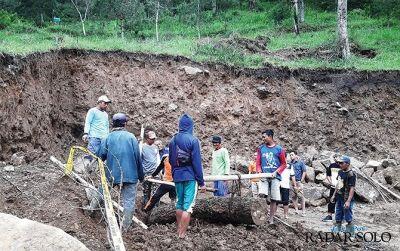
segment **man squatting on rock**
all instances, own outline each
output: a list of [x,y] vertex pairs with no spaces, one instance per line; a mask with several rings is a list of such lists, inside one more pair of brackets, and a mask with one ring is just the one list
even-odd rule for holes
[[331,198],[331,202],[333,202],[337,193],[338,195],[336,198],[336,212],[335,216],[336,226],[335,226],[338,231],[341,231],[342,223],[343,219],[347,222],[346,231],[347,232],[354,234],[354,227],[352,223],[353,218],[353,214],[352,210],[354,203],[354,195],[356,180],[356,174],[352,169],[350,165],[350,157],[343,155],[337,160],[341,169],[338,174],[338,180],[334,194]]
[[281,201],[280,186],[280,182],[282,173],[286,167],[286,156],[285,149],[281,146],[276,144],[273,138],[274,134],[273,130],[269,129],[262,133],[264,143],[259,146],[257,150],[257,159],[256,164],[258,173],[268,173],[272,174],[272,178],[262,178],[260,182],[259,190],[259,194],[269,195],[270,199],[270,210],[269,214],[270,216],[269,221],[270,225],[274,223],[274,216],[276,212],[277,208],[277,202]]
[[[106,110],[111,101],[106,95],[103,95],[98,98],[97,106],[90,109],[87,113],[85,121],[84,132],[82,139],[85,143],[89,143],[87,147],[91,152],[95,154],[98,150],[101,144],[101,140],[106,138],[109,133],[109,117]],[[85,156],[85,165],[88,166],[91,161],[92,161],[93,157],[89,156]]]
[[197,137],[193,136],[193,129],[194,125],[193,120],[189,115],[183,114],[179,121],[179,131],[171,140],[169,146],[169,157],[172,168],[172,173],[177,195],[176,211],[177,227],[178,237],[184,238],[189,224],[191,215],[196,198],[198,185],[202,191],[205,192],[205,186],[203,176],[203,170],[201,160],[201,156],[200,143]]
[[127,230],[131,224],[133,215],[135,210],[135,203],[137,188],[137,184],[138,180],[142,182],[144,178],[143,169],[141,161],[138,142],[135,136],[126,130],[127,118],[125,114],[121,113],[118,113],[113,116],[112,122],[113,126],[112,132],[103,140],[97,154],[103,161],[107,159],[107,165],[106,176],[109,182],[112,187],[118,186],[121,194],[122,206],[124,207],[122,225],[123,230]]

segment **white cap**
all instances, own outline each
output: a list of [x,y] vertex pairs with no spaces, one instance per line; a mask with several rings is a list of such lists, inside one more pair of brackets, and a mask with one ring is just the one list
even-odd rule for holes
[[100,102],[111,103],[111,100],[105,95],[103,95],[99,97],[97,102],[99,103]]
[[148,138],[151,139],[156,139],[157,138],[155,132],[153,131],[149,131],[147,134]]

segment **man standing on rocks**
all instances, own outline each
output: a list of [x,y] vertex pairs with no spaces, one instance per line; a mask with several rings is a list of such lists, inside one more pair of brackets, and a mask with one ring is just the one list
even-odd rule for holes
[[118,113],[113,116],[113,127],[112,131],[104,141],[103,139],[97,155],[103,160],[107,160],[107,165],[106,176],[112,187],[117,186],[120,188],[122,204],[124,208],[122,224],[123,229],[127,230],[131,224],[135,208],[135,202],[138,180],[142,182],[144,178],[138,142],[135,136],[126,130],[127,118],[125,114],[121,113]]
[[198,186],[200,186],[201,191],[205,192],[205,185],[203,177],[203,170],[201,160],[201,154],[200,143],[197,137],[193,136],[193,129],[194,125],[193,120],[189,115],[185,113],[181,117],[179,121],[179,131],[171,140],[169,146],[169,157],[172,168],[172,173],[177,195],[176,211],[177,227],[178,237],[184,238],[189,224],[191,215],[196,198]]
[[[93,153],[97,152],[101,144],[101,140],[106,138],[109,133],[109,118],[106,110],[111,101],[106,95],[101,95],[98,99],[96,107],[91,108],[88,112],[86,116],[84,129],[84,133],[82,139],[86,143],[88,143],[88,149]],[[92,156],[84,156],[87,160],[86,166],[92,160]]]
[[[340,157],[335,154],[331,157],[331,163],[327,169],[326,176],[327,174],[327,179],[330,185],[330,192],[329,199],[333,196],[337,182],[338,173],[340,169],[340,167],[337,161],[338,157]],[[333,219],[332,215],[335,213],[335,207],[336,199],[335,197],[332,203],[331,200],[328,204],[328,215],[322,220],[325,222],[332,221]]]
[[294,173],[294,177],[295,181],[293,182],[294,188],[294,194],[293,203],[295,210],[295,211],[298,215],[298,202],[299,198],[301,200],[302,216],[305,216],[305,200],[303,188],[303,184],[305,183],[306,171],[306,166],[302,160],[301,161],[300,157],[293,152],[292,151],[289,155],[291,159],[290,165],[293,170]]
[[[148,131],[145,135],[145,142],[142,149],[141,155],[144,173],[145,177],[151,176],[160,164],[160,158],[159,151],[158,147],[154,144],[157,137],[154,131]],[[143,182],[143,198],[142,207],[144,208],[150,198],[152,194],[152,183],[147,181]]]
[[[213,136],[212,138],[212,142],[214,149],[213,153],[212,154],[211,175],[229,175],[230,171],[230,162],[228,150],[226,148],[222,147],[222,138],[219,136]],[[214,192],[214,196],[218,196],[223,197],[227,195],[228,193],[228,188],[227,181],[214,181],[214,188],[217,190]]]
[[353,234],[354,232],[354,227],[352,223],[353,218],[353,214],[352,210],[354,202],[354,195],[356,180],[356,173],[352,169],[350,165],[350,157],[343,155],[338,160],[340,168],[338,175],[338,180],[334,194],[331,198],[331,203],[335,199],[335,195],[338,194],[336,198],[336,212],[335,216],[336,226],[337,230],[340,231],[342,224],[343,219],[347,222],[346,231]]
[[280,182],[282,173],[286,167],[286,156],[285,149],[281,146],[276,144],[273,138],[274,134],[273,130],[269,129],[262,133],[264,143],[259,146],[257,150],[257,159],[256,164],[258,173],[268,173],[272,174],[272,178],[263,179],[262,178],[260,182],[259,193],[267,195],[270,197],[270,214],[269,223],[272,224],[274,223],[274,216],[276,212],[277,208],[277,202],[281,201],[280,188]]

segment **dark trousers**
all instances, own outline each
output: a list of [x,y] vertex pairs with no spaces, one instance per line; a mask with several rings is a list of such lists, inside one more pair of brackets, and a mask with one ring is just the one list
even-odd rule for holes
[[333,195],[335,190],[336,189],[331,187],[330,190],[329,198],[328,209],[328,213],[334,214],[335,212],[335,208],[337,197],[337,195],[336,195],[333,203],[329,201],[331,200],[330,199]]
[[167,193],[169,193],[169,197],[171,200],[175,200],[176,198],[176,191],[174,186],[165,184],[161,184],[150,198],[146,205],[145,204],[144,211],[146,211],[147,212],[152,210],[156,204],[160,201],[161,197],[165,195]]

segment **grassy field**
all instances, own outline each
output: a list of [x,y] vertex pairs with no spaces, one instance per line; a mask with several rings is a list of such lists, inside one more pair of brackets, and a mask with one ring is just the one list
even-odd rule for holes
[[[151,23],[146,23],[141,31],[135,34],[125,32],[122,38],[118,23],[114,21],[86,21],[87,36],[82,35],[80,23],[76,22],[63,23],[59,25],[49,24],[41,29],[27,22],[19,21],[4,29],[0,30],[0,51],[11,54],[21,55],[61,48],[78,48],[100,50],[121,50],[135,52],[144,52],[160,54],[182,55],[197,61],[208,61],[225,63],[231,65],[256,68],[262,67],[265,62],[296,68],[350,68],[366,70],[400,70],[400,20],[375,19],[368,17],[361,10],[349,12],[348,26],[350,42],[359,48],[373,50],[377,55],[373,58],[366,58],[353,54],[349,60],[344,61],[334,57],[326,59],[313,56],[285,58],[279,55],[281,51],[298,49],[313,50],[320,48],[334,51],[336,38],[336,13],[319,12],[314,10],[306,10],[305,22],[301,27],[301,34],[296,36],[292,31],[292,20],[287,18],[278,23],[274,19],[273,11],[253,12],[238,10],[230,10],[214,16],[209,12],[204,12],[198,28],[195,22],[186,22],[173,17],[161,17],[159,26],[160,32],[160,41],[155,40],[155,26]],[[269,39],[266,44],[268,53],[251,53],[233,45],[226,45],[223,40],[239,38],[255,39],[261,36]]]

